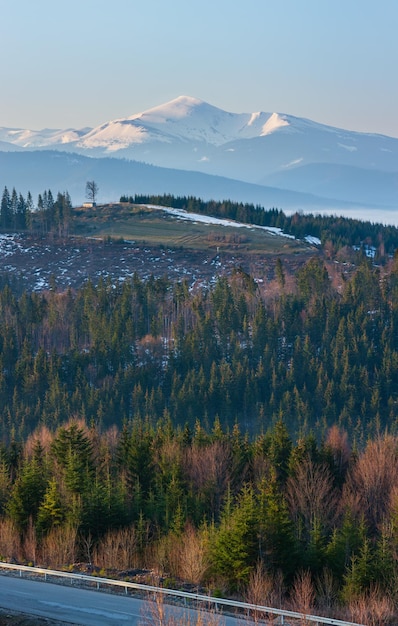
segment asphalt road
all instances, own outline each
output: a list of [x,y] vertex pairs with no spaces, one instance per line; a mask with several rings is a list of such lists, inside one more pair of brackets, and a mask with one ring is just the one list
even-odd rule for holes
[[4,608],[16,612],[20,611],[31,616],[34,615],[85,626],[99,626],[97,625],[111,626],[127,624],[138,626],[143,617],[143,602],[132,598],[107,594],[88,590],[12,577],[0,576],[0,605]]
[[[61,622],[83,626],[140,626],[160,623],[159,620],[153,621],[148,620],[151,614],[150,604],[145,601],[123,596],[71,587],[67,585],[60,585],[21,578],[0,576],[0,607],[13,612],[20,612],[30,616],[38,616]],[[168,610],[180,612],[177,623],[183,625],[188,624],[192,626],[197,623],[194,615],[189,615],[182,609],[172,607]],[[242,621],[231,618],[221,618],[217,626],[238,626]],[[247,626],[250,622],[244,622]]]

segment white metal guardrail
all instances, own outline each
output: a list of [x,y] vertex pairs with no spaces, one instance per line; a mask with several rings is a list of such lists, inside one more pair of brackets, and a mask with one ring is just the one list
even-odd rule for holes
[[243,612],[249,612],[251,611],[280,617],[280,625],[285,625],[285,618],[304,621],[313,623],[318,626],[328,625],[337,626],[363,626],[363,625],[331,618],[320,616],[310,615],[302,613],[236,601],[204,595],[136,583],[62,571],[12,564],[0,561],[0,569],[20,571],[19,572],[21,578],[24,571],[30,574],[39,574],[43,575],[45,580],[49,577],[55,577],[73,580],[79,580],[86,583],[95,584],[97,589],[102,585],[120,587],[124,588],[127,596],[129,588],[147,594],[161,594],[180,598],[194,602],[207,604],[207,606],[212,605],[217,609],[219,607],[228,607],[237,609]]

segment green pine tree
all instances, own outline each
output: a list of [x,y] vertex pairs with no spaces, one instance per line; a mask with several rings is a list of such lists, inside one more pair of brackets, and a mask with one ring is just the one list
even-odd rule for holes
[[257,559],[257,526],[256,505],[253,490],[249,487],[244,487],[234,507],[228,498],[225,506],[219,529],[215,533],[210,549],[213,572],[225,581],[231,590],[237,590],[246,584]]

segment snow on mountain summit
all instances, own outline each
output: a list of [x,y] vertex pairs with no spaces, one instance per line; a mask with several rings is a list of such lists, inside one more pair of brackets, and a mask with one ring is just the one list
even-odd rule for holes
[[236,139],[249,120],[250,115],[229,113],[202,100],[188,96],[181,96],[171,101],[129,118],[133,123],[140,123],[150,132],[163,133],[183,141],[190,141],[205,142],[212,145],[218,146]]
[[[71,130],[54,130],[32,131],[20,129],[0,129],[0,140],[26,148],[63,146],[63,149],[77,149],[81,151],[93,151],[97,154],[111,154],[116,156],[118,152],[123,156],[141,146],[151,145],[151,152],[155,144],[161,147],[193,144],[204,150],[221,147],[225,144],[242,140],[262,138],[279,133],[300,134],[322,130],[334,133],[339,130],[309,120],[275,112],[231,113],[191,96],[182,95],[170,101],[124,118],[112,120],[91,129]],[[205,162],[207,156],[205,152],[197,159]],[[348,145],[347,141],[340,141],[343,137],[339,135],[339,142]],[[227,147],[230,152],[235,149]]]
[[157,123],[162,123],[183,118],[190,114],[195,107],[199,107],[206,104],[205,102],[196,98],[188,96],[180,96],[162,105],[156,106],[144,112],[137,114],[135,114],[128,118],[130,120],[142,119],[148,122]]
[[274,113],[230,113],[207,103],[199,99],[188,96],[180,96],[175,99],[124,119],[115,120],[94,129],[79,141],[79,147],[88,148],[102,147],[109,151],[121,149],[137,143],[147,143],[153,141],[159,141],[169,143],[176,141],[183,141],[204,142],[213,146],[219,146],[235,140],[263,136],[289,124],[285,117]]

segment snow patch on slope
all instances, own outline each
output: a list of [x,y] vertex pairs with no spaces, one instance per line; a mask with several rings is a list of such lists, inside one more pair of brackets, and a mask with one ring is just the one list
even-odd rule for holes
[[252,126],[256,120],[258,120],[261,114],[260,112],[256,112],[252,113],[250,118],[247,124],[247,126]]
[[338,143],[338,146],[348,151],[349,152],[355,152],[359,149],[356,146],[348,145],[340,143]]
[[286,118],[283,117],[276,113],[273,113],[262,127],[261,136],[266,136],[285,126],[289,126],[290,125]]
[[304,240],[308,243],[312,245],[319,246],[321,245],[321,240],[317,237],[309,235],[308,235],[304,237]]
[[239,228],[258,229],[265,231],[273,235],[285,237],[291,239],[296,239],[293,235],[285,234],[280,228],[274,227],[267,227],[258,225],[242,223],[237,221],[213,217],[211,216],[188,212],[183,209],[171,208],[158,205],[144,205],[148,208],[150,208],[163,211],[179,219],[213,225],[227,226]]
[[79,147],[90,148],[94,148],[103,147],[109,152],[117,151],[121,149],[126,148],[132,144],[137,143],[143,143],[146,139],[148,134],[145,128],[141,126],[126,122],[125,120],[116,120],[94,129],[85,136],[78,144]]
[[286,164],[281,167],[285,169],[288,168],[293,167],[303,162],[303,157],[302,157],[295,159]]

